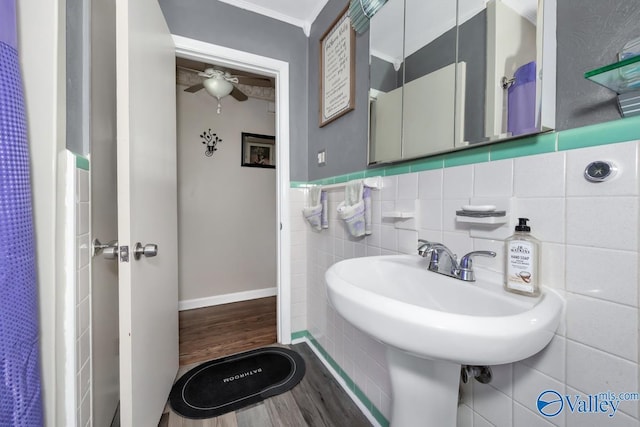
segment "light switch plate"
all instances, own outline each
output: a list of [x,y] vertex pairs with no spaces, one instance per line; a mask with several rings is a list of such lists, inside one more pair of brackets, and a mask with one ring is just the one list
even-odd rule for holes
[[318,151],[317,158],[317,162],[318,166],[325,166],[326,164],[326,149],[325,149]]

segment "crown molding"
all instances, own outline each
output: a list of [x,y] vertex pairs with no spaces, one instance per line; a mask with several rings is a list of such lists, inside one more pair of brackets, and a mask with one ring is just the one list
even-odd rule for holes
[[293,25],[302,29],[306,36],[309,37],[311,25],[327,2],[328,0],[319,1],[308,20],[299,19],[271,9],[259,6],[249,1],[243,0],[218,0],[224,3],[265,16]]

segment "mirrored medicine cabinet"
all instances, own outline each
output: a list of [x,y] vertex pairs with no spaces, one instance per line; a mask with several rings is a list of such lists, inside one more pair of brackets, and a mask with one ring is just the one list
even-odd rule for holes
[[373,165],[411,159],[488,144],[551,130],[555,128],[556,40],[556,0],[389,0],[370,21],[369,163]]

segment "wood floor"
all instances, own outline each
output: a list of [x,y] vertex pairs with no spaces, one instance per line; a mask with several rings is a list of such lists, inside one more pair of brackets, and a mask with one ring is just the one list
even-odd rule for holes
[[179,350],[181,366],[213,359],[273,344],[277,341],[276,316],[276,296],[197,309],[181,311],[179,315]]
[[[203,420],[194,420],[183,418],[171,410],[168,404],[158,427],[360,427],[371,427],[370,423],[305,343],[289,346],[296,351],[304,358],[306,365],[305,378],[295,387],[289,391],[259,403],[219,417]],[[275,345],[275,336],[269,344],[260,344],[242,322],[237,321],[238,312],[252,315],[251,307],[258,302],[251,301],[230,307],[216,306],[227,311],[226,316],[219,313],[206,315],[206,320],[201,321],[197,313],[186,313],[183,338],[183,329],[182,312],[180,322],[180,361],[196,359],[202,363],[204,355],[216,354],[207,360],[266,345]],[[209,335],[214,335],[214,330],[226,335],[225,339],[215,340],[212,349],[206,347],[211,340],[203,338],[204,332],[192,333],[187,327],[187,321],[196,326],[207,322],[210,326]],[[178,378],[192,368],[200,363],[192,363],[180,367]],[[218,319],[219,325],[212,321],[211,317]],[[248,336],[247,342],[243,342],[243,336]],[[275,319],[272,327],[275,333]],[[194,337],[191,343],[189,337]],[[262,315],[256,314],[257,319]],[[187,348],[194,354],[188,353]]]

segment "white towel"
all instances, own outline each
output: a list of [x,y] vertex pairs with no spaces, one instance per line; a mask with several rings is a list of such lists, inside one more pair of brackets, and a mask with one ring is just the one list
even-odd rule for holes
[[345,200],[338,205],[338,211],[340,218],[344,220],[348,231],[353,237],[359,237],[366,234],[365,217],[365,202],[363,198],[363,191],[364,187],[361,180],[349,181],[345,186]]
[[309,197],[308,201],[310,206],[313,207],[320,205],[321,195],[322,191],[322,187],[320,186],[314,186],[310,188],[309,189]]
[[[326,210],[326,195],[319,186],[309,188],[309,196],[308,200],[310,206],[303,208],[303,216],[312,227],[314,229],[319,231],[323,228],[328,228],[328,221],[325,227],[324,225],[323,210]],[[322,201],[324,195],[325,202]]]

